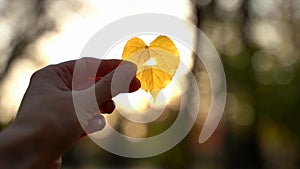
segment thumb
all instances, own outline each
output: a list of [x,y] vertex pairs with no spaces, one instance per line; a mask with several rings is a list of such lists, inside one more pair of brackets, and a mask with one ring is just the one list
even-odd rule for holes
[[[98,122],[105,120],[100,118],[100,121],[96,117],[97,120],[93,122],[93,115],[98,111],[100,106],[104,104],[104,103],[120,93],[131,92],[136,90],[140,87],[140,83],[135,77],[137,69],[136,64],[125,62],[120,64],[117,68],[106,75],[94,85],[87,89],[79,91],[72,91],[73,95],[74,107],[80,123],[82,124],[84,129],[91,123]],[[102,124],[105,125],[105,123]],[[94,126],[96,125],[91,125]]]
[[96,83],[95,88],[95,92],[98,105],[101,105],[113,97],[121,93],[127,93],[132,92],[136,90],[140,87],[140,85],[139,81],[135,77],[137,69],[136,65],[132,63],[128,62],[122,62],[116,69],[105,76],[99,81]]

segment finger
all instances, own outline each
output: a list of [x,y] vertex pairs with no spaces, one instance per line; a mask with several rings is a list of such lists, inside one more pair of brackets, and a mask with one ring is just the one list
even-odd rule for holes
[[[126,62],[128,63],[122,64],[113,71],[108,74],[102,78],[99,82],[98,81],[95,86],[96,98],[99,106],[100,105],[101,105],[108,100],[117,95],[120,93],[130,92],[130,86],[131,82],[135,77],[137,69],[136,65],[132,63]],[[135,79],[134,81],[133,90],[136,90],[138,83]]]
[[[73,98],[74,106],[76,110],[78,118],[84,129],[87,125],[95,112],[99,111],[99,106],[101,107],[106,101],[111,100],[112,97],[118,95],[116,94],[127,92],[131,92],[128,90],[135,91],[139,86],[139,81],[135,80],[136,69],[136,65],[132,63],[127,63],[121,65],[111,72],[105,76],[93,86],[87,89],[76,91],[78,90],[73,91]],[[130,83],[132,87],[130,88]],[[133,81],[131,84],[132,79]],[[96,100],[95,98],[96,95]]]
[[138,79],[135,77],[134,77],[130,84],[129,88],[129,92],[133,92],[136,91],[141,87],[141,83],[140,83],[139,79]]
[[112,71],[122,63],[127,61],[117,60],[116,59],[110,60],[104,60],[93,58],[80,58],[82,59],[64,62],[59,64],[50,66],[51,67],[56,69],[51,69],[57,74],[58,74],[62,82],[70,89],[80,90],[85,89],[93,85],[93,84]]
[[101,113],[109,114],[112,113],[115,108],[115,105],[113,100],[110,99],[108,100],[99,107],[101,108],[99,108]]
[[37,79],[46,78],[52,86],[55,86],[61,89],[67,89],[72,90],[70,89],[80,90],[85,89],[93,85],[93,84],[112,71],[122,63],[126,63],[128,61],[116,60],[102,60],[94,58],[81,58],[83,59],[69,61],[65,62],[55,65],[50,65],[34,73],[32,77]]
[[88,75],[95,75],[94,72],[90,71],[91,70],[97,70],[96,73],[97,76],[104,76],[113,70],[123,62],[126,62],[124,61],[115,59],[107,60],[103,60],[95,58],[94,58],[85,57],[78,60],[74,60],[61,63],[57,65],[58,68],[62,70],[64,70],[68,69],[69,72],[72,73],[74,69],[76,64],[80,63],[81,68],[83,68],[87,74]]
[[120,60],[103,60],[92,58],[83,58],[76,61],[76,65],[74,67],[72,79],[73,85],[73,89],[78,90],[86,89],[95,84],[95,82],[99,80],[107,74],[109,73],[117,67],[122,61]]
[[[101,108],[99,108],[101,113],[109,114],[112,113],[115,108],[115,104],[113,100],[110,99],[108,100],[99,107]],[[135,78],[131,81],[129,89],[129,92],[133,92],[137,90],[141,87],[141,85],[140,81],[136,78]]]
[[89,121],[87,126],[85,127],[84,131],[88,134],[90,134],[101,130],[105,127],[106,123],[104,116],[100,114],[96,114],[92,116],[94,117]]
[[[109,114],[112,113],[115,108],[115,104],[113,100],[110,99],[108,100],[99,107],[101,108],[99,108],[101,113]],[[133,92],[137,90],[141,87],[141,85],[140,81],[136,78],[134,78],[131,82],[129,88],[129,92]]]
[[81,134],[80,138],[82,138],[86,136],[87,134],[91,134],[93,133],[101,130],[105,127],[106,123],[105,118],[100,114],[95,114],[91,120],[89,120],[88,125],[84,128],[84,132]]
[[115,69],[121,64],[128,63],[128,61],[113,59],[107,60],[103,60],[95,58],[90,58],[86,57],[78,60],[74,60],[61,63],[57,65],[57,67],[65,72],[69,71],[67,72],[73,73],[76,64],[76,69],[77,67],[86,73],[86,77],[94,76],[96,75],[96,77],[94,78],[101,77],[102,77],[109,73]]

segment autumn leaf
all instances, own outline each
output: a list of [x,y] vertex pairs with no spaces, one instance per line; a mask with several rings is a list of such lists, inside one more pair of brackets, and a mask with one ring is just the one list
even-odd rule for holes
[[171,39],[166,36],[158,36],[155,40],[151,42],[149,46],[146,45],[143,40],[137,37],[128,40],[124,48],[122,59],[132,62],[136,64],[138,68],[137,74],[137,78],[141,81],[141,88],[146,91],[151,93],[155,101],[157,96],[161,89],[165,88],[171,81],[178,67],[180,61],[179,59],[180,55],[175,45]]

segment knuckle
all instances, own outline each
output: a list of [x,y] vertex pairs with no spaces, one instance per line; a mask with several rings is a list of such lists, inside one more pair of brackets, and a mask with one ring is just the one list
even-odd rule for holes
[[48,76],[49,76],[50,72],[54,72],[52,71],[56,68],[55,67],[54,65],[49,65],[45,67],[34,72],[31,76],[30,81],[34,81],[39,79],[44,78]]
[[110,91],[111,89],[111,81],[108,79],[106,78],[102,80],[101,83],[101,87],[103,90]]

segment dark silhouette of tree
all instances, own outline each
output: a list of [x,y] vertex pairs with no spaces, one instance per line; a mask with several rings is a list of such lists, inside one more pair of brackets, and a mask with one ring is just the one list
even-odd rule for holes
[[[1,12],[0,10],[0,20],[10,20],[11,25],[9,25],[12,31],[12,36],[9,42],[8,49],[3,49],[3,51],[0,50],[1,57],[5,57],[4,62],[1,66],[0,79],[0,84],[15,61],[20,58],[31,57],[32,52],[28,54],[27,51],[31,44],[33,44],[40,38],[48,32],[55,31],[57,26],[55,21],[60,18],[51,18],[48,14],[52,12],[49,9],[52,4],[59,2],[56,0],[53,1],[49,0],[28,0],[24,1],[12,0],[3,0],[3,7]],[[64,2],[69,5],[61,8],[67,11],[71,8],[72,9],[76,9],[80,6],[79,1],[74,1],[68,0]]]

